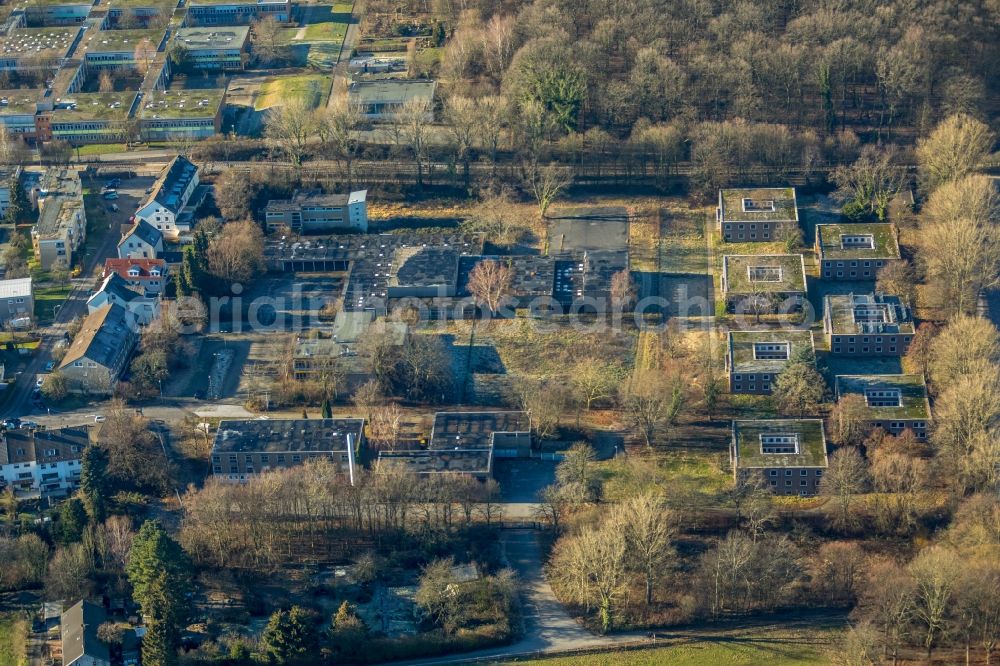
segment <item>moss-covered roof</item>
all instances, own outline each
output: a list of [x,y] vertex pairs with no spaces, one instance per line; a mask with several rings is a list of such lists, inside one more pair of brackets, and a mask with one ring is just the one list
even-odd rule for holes
[[[134,53],[138,50],[148,51],[150,55],[147,57],[151,60],[165,33],[165,29],[138,29],[134,30],[103,30],[86,37],[81,46],[84,53],[106,53],[129,52]],[[77,55],[82,52],[78,51]]]
[[723,222],[798,221],[798,215],[794,188],[738,188],[720,190],[720,205]]
[[[853,223],[849,224],[816,224],[816,244],[820,259],[899,259],[900,253],[895,226],[889,223]],[[842,237],[863,237],[870,236],[873,243],[869,246],[863,245],[844,245]]]
[[53,122],[72,122],[86,120],[126,120],[132,104],[136,96],[136,91],[106,93],[77,93],[68,95],[61,99],[60,106],[53,111]]
[[896,407],[889,406],[871,407],[867,409],[870,420],[899,419],[911,419],[930,420],[930,411],[924,379],[919,375],[837,375],[836,380],[836,388],[838,400],[854,393],[865,397],[868,390],[898,390],[900,394],[900,405]]
[[893,295],[864,293],[860,294],[835,294],[827,295],[824,300],[824,316],[829,319],[832,335],[879,335],[914,334],[914,326],[911,314],[898,297]]
[[[733,434],[737,468],[810,467],[827,467],[827,453],[822,419],[786,419],[784,420],[745,420],[733,422]],[[791,435],[796,441],[797,453],[765,454],[762,450],[762,435]]]
[[[727,293],[753,293],[762,292],[773,293],[806,292],[806,280],[802,256],[797,255],[726,255],[723,259],[727,282]],[[756,277],[751,280],[751,272]]]
[[788,354],[789,358],[794,357],[796,351],[803,348],[814,349],[812,332],[807,330],[768,330],[766,331],[733,331],[729,333],[729,348],[731,367],[731,372],[759,372],[778,373],[782,371],[787,364],[787,360],[773,359],[755,359],[754,347],[755,343],[785,343],[789,345]]
[[198,118],[215,116],[223,100],[225,93],[224,89],[195,89],[191,90],[174,90],[151,92],[147,94],[140,104],[138,114],[140,118],[147,120],[158,118]]

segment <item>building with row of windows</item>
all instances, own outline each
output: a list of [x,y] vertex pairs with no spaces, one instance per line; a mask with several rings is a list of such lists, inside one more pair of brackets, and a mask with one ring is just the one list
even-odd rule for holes
[[67,269],[72,265],[75,254],[86,239],[87,221],[79,173],[74,169],[63,167],[54,167],[46,170],[39,182],[37,193],[38,219],[31,231],[33,254],[44,271],[60,266]]

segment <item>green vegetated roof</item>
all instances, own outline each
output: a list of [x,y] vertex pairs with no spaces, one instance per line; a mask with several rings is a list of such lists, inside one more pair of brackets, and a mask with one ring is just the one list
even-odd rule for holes
[[[894,225],[890,223],[850,223],[848,224],[817,224],[816,229],[817,246],[821,259],[897,259],[901,257]],[[871,235],[874,242],[874,248],[866,247],[842,247],[842,236],[862,236]]]
[[[824,304],[825,311],[824,316],[828,316],[832,329],[831,333],[835,335],[882,335],[913,334],[915,330],[911,313],[896,295],[862,293],[860,294],[833,294],[826,296]],[[869,317],[869,322],[859,321],[854,317],[856,308],[871,312],[881,309],[884,313],[884,319],[880,322]]]
[[[720,196],[723,221],[747,221],[751,222],[764,221],[798,221],[798,215],[794,188],[742,188],[721,190]],[[748,200],[754,203],[748,210],[744,203]]]
[[0,90],[0,116],[12,114],[34,114],[36,110],[36,104],[42,97],[44,93],[40,90],[26,89],[14,89],[12,90]]
[[813,343],[812,332],[807,330],[768,330],[766,331],[733,331],[729,333],[729,343],[731,359],[731,367],[733,372],[762,372],[777,373],[782,371],[787,364],[786,360],[755,359],[754,343],[789,343],[789,358],[794,357],[797,350],[804,348],[813,349]]
[[[723,259],[727,277],[728,293],[744,293],[767,292],[783,293],[788,292],[806,292],[806,281],[802,256],[797,255],[726,255]],[[751,281],[750,274],[751,270],[758,274],[758,269],[780,269],[780,272],[770,272],[767,280]]]
[[0,38],[0,56],[9,57],[30,58],[34,57],[50,59],[62,57],[67,53],[80,31],[80,26],[31,28],[17,28],[5,37]]
[[[137,91],[126,91],[124,92],[98,93],[77,93],[63,97],[60,102],[61,106],[57,107],[53,112],[53,121],[58,122],[71,122],[77,120],[125,120],[136,95]],[[64,108],[70,104],[75,104],[70,108]]]
[[85,39],[82,45],[82,50],[74,54],[78,56],[82,53],[112,53],[129,51],[133,52],[140,48],[150,51],[149,59],[151,60],[164,35],[165,29],[138,29],[136,30],[103,30],[95,33]]
[[[810,467],[827,467],[826,445],[822,419],[785,419],[783,420],[742,420],[733,422],[733,434],[737,455],[737,468]],[[798,453],[782,454],[763,454],[761,435],[793,435],[797,441]]]
[[174,90],[149,92],[139,105],[139,117],[145,120],[157,118],[198,118],[216,115],[226,92],[222,89],[194,89],[192,90]]
[[162,14],[171,14],[177,3],[173,0],[102,0],[101,5],[110,9],[135,10],[156,10]]
[[853,394],[865,396],[867,390],[897,389],[900,393],[901,403],[900,407],[869,407],[868,411],[870,420],[895,419],[918,419],[929,420],[930,412],[925,383],[921,375],[837,375],[836,382],[838,399]]

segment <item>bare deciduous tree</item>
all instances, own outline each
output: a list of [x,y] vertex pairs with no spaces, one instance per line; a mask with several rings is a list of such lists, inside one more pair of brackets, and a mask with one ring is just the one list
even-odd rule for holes
[[534,166],[530,167],[526,184],[538,206],[539,215],[542,220],[546,219],[549,208],[562,192],[567,187],[572,183],[572,177],[568,170],[553,164],[545,167]]
[[510,266],[495,260],[487,259],[477,263],[470,272],[468,282],[468,289],[477,301],[488,308],[491,313],[495,314],[504,303],[506,298],[510,294],[513,272]]
[[829,456],[828,467],[823,476],[820,485],[821,494],[835,499],[837,504],[837,510],[834,521],[840,529],[847,529],[852,523],[851,507],[854,496],[862,492],[867,485],[868,475],[867,467],[864,460],[856,447],[846,446],[838,449]]
[[483,194],[480,201],[473,209],[468,219],[462,222],[462,228],[473,233],[482,233],[489,241],[502,246],[508,246],[518,241],[524,231],[519,212],[513,202],[510,191],[505,188],[495,192],[487,192]]
[[927,192],[932,192],[944,183],[960,179],[974,172],[982,163],[992,148],[994,136],[986,124],[970,116],[963,114],[955,114],[942,121],[928,137],[919,141],[917,151],[920,179]]
[[845,212],[849,217],[856,218],[873,217],[881,222],[886,219],[890,202],[904,186],[906,179],[906,170],[896,164],[896,146],[881,147],[870,145],[864,147],[860,156],[853,164],[838,167],[831,174],[830,178],[838,187],[836,195],[840,200],[846,202]]
[[303,98],[297,96],[284,101],[282,105],[268,109],[265,124],[265,133],[272,145],[282,152],[297,169],[301,167],[307,144],[315,129],[314,124],[314,118],[310,106]]
[[247,282],[264,270],[264,237],[260,228],[254,221],[244,220],[226,224],[220,233],[213,237],[209,245],[207,255],[210,272],[225,280],[237,282]]

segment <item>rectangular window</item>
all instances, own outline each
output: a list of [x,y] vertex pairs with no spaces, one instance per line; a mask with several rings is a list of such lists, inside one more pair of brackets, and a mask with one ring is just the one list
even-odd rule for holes
[[782,271],[781,267],[769,266],[748,266],[748,277],[751,282],[780,282],[782,278]]
[[842,234],[840,238],[842,249],[854,248],[867,249],[875,249],[875,243],[873,234]]
[[769,434],[759,434],[762,454],[794,454],[798,453],[799,445],[798,435],[794,433],[769,433]]
[[754,343],[753,351],[755,360],[788,360],[790,351],[790,344],[786,342],[778,343]]

